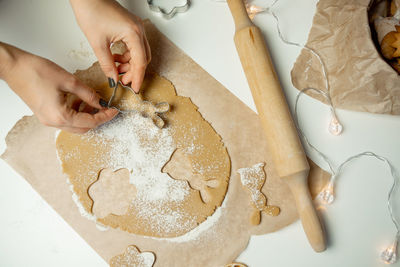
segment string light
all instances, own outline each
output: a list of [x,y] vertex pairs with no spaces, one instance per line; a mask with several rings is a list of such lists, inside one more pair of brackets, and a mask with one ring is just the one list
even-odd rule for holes
[[399,240],[399,236],[397,236],[395,240],[391,246],[382,251],[381,255],[381,259],[384,263],[388,264],[392,264],[396,262],[397,260],[397,248]]
[[256,15],[260,13],[267,12],[268,10],[268,8],[261,7],[253,4],[250,4],[248,0],[245,0],[246,9],[248,14],[250,18],[251,19],[253,20]]
[[336,176],[332,176],[330,181],[329,182],[323,189],[319,194],[317,197],[320,201],[322,203],[327,205],[331,204],[334,200],[335,199],[334,190],[334,177]]
[[[399,185],[399,180],[397,176],[394,168],[392,164],[384,157],[377,155],[372,152],[364,152],[359,154],[352,156],[339,165],[336,172],[334,172],[329,182],[319,194],[317,197],[318,201],[323,204],[331,204],[334,200],[334,185],[336,178],[341,173],[344,166],[348,163],[354,160],[362,157],[367,156],[373,157],[379,160],[384,162],[388,166],[392,176],[393,182],[388,194],[387,203],[388,210],[392,221],[395,226],[397,231],[395,240],[390,246],[383,250],[380,256],[383,262],[390,264],[397,262],[397,247],[399,242],[400,236],[400,226],[393,213],[392,207],[393,195],[397,186]],[[321,153],[320,151],[317,152]]]
[[340,135],[342,133],[343,127],[340,123],[336,117],[332,117],[332,118],[329,125],[328,129],[331,134],[336,135]]
[[[299,98],[307,91],[312,91],[321,95],[325,98],[330,109],[331,119],[328,126],[328,130],[331,134],[336,136],[341,134],[343,131],[343,127],[336,114],[335,109],[331,100],[329,82],[324,62],[318,53],[313,49],[301,44],[295,42],[289,41],[284,37],[280,28],[279,18],[272,9],[273,7],[279,0],[275,0],[269,7],[265,8],[250,4],[245,0],[246,8],[250,18],[253,19],[255,15],[262,12],[266,12],[272,15],[276,21],[276,28],[281,41],[288,45],[295,46],[307,50],[317,58],[320,64],[325,84],[325,91],[314,88],[305,88],[300,90],[296,98],[294,113],[295,124],[299,133],[307,145],[318,154],[319,157],[328,164],[330,171],[332,175],[330,180],[317,197],[317,200],[326,205],[332,204],[335,198],[334,189],[336,180],[345,165],[354,160],[366,156],[375,158],[386,163],[390,170],[393,182],[388,194],[387,203],[388,210],[392,221],[395,226],[397,231],[395,240],[390,246],[383,250],[380,256],[382,261],[388,264],[394,264],[397,260],[397,249],[400,238],[400,226],[393,213],[392,204],[393,195],[399,184],[397,175],[393,166],[389,161],[389,160],[372,152],[363,152],[350,157],[340,164],[336,171],[329,158],[312,144],[299,126],[298,119],[298,112],[297,110]],[[217,2],[227,2],[223,0]]]

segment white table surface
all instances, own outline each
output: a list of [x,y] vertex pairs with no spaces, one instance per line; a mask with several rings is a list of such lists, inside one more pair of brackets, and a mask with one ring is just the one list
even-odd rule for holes
[[[380,251],[393,240],[395,229],[390,220],[386,207],[387,192],[391,184],[391,177],[384,164],[372,159],[364,158],[347,166],[337,182],[337,200],[325,210],[320,210],[325,224],[329,242],[327,251],[319,254],[313,252],[308,243],[299,221],[275,233],[252,238],[248,247],[237,259],[251,267],[280,266],[384,266],[379,260]],[[103,260],[31,187],[27,182],[4,162],[0,160],[0,266],[11,267],[18,266],[97,266],[108,266]],[[168,21],[149,11],[144,0],[124,0],[122,4],[142,17],[151,19],[162,32],[228,89],[254,110],[254,105],[232,40],[234,29],[233,22],[226,4],[205,0],[193,0],[189,11]],[[95,59],[92,55],[86,56],[91,51],[86,40],[77,25],[67,1],[36,0],[0,0],[0,40],[50,59],[72,72],[76,69],[88,67]],[[344,133],[337,138],[326,132],[330,116],[326,106],[308,97],[302,97],[300,107],[301,124],[311,141],[338,164],[349,156],[364,151],[373,151],[389,159],[400,170],[400,117],[367,114],[340,110],[338,114],[345,128]],[[299,49],[286,46],[278,39],[274,21],[267,13],[256,17],[255,22],[265,33],[278,72],[292,108],[297,91],[291,86],[290,73],[292,65],[299,53]],[[296,1],[282,0],[276,8],[276,13],[282,18],[282,31],[292,40],[305,43],[315,9],[316,0],[300,0]],[[25,104],[10,90],[5,82],[0,81],[0,153],[5,149],[4,137],[21,116],[32,113]],[[327,167],[314,153],[308,153],[321,167]],[[265,6],[272,1],[257,1]],[[400,197],[398,193],[396,197],[400,204]],[[400,266],[399,262],[392,266]]]

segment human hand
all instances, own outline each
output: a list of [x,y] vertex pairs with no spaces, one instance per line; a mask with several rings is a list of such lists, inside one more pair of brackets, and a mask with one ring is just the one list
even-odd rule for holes
[[[130,84],[133,90],[138,93],[144,77],[146,68],[151,59],[151,51],[145,33],[141,19],[129,12],[114,0],[70,0],[73,9],[79,25],[86,36],[94,51],[99,61],[101,67],[106,76],[118,82],[118,73],[125,73],[120,80],[124,84]],[[112,55],[110,48],[111,44],[118,41],[124,42],[127,48],[127,52],[122,55]],[[117,68],[115,62],[121,63]]]
[[[32,110],[42,124],[75,133],[84,133],[112,119],[118,112],[118,110],[102,108],[107,104],[104,100],[100,100],[99,95],[92,89],[88,87],[77,79],[77,78],[54,63],[48,60],[28,53],[11,46],[0,43],[0,61],[8,63],[7,70],[3,69],[0,73],[0,78],[4,79],[8,84]],[[3,60],[5,55],[9,55],[6,60]],[[98,112],[94,113],[97,108]]]

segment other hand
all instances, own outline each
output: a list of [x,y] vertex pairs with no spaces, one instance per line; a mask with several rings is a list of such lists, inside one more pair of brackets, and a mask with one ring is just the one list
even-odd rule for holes
[[[101,67],[106,76],[118,81],[118,73],[124,73],[121,79],[123,84],[131,84],[132,89],[138,93],[144,77],[146,68],[151,59],[151,55],[150,48],[145,33],[141,19],[131,13],[114,0],[70,0],[73,9],[79,25],[86,36],[98,59]],[[127,48],[127,52],[122,55],[112,55],[110,48],[111,44],[118,41],[124,42]],[[115,62],[121,63],[117,68]]]

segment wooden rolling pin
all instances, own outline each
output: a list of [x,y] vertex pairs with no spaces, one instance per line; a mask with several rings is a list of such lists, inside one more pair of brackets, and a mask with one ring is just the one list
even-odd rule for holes
[[269,53],[260,30],[252,22],[248,16],[243,0],[227,0],[230,9],[235,22],[236,30],[234,39],[239,56],[259,115],[266,135],[269,150],[272,156],[275,169],[280,177],[288,184],[295,199],[298,211],[304,230],[311,245],[315,251],[322,252],[326,249],[323,231],[309,192],[307,180],[309,172],[309,166],[301,143],[278,78],[273,66]]

